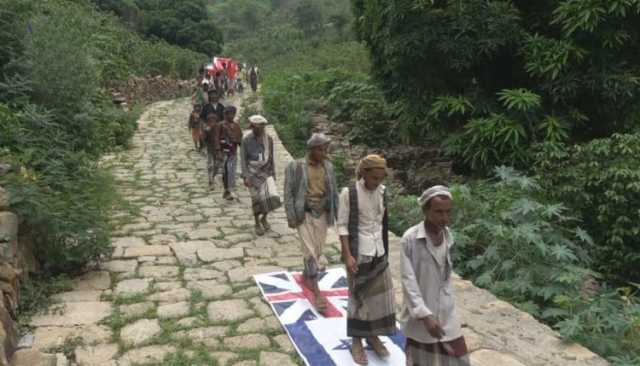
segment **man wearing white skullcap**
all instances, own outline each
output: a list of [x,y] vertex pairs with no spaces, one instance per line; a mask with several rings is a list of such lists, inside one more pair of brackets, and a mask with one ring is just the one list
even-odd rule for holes
[[456,312],[452,281],[451,279],[452,269],[450,250],[454,243],[451,233],[448,227],[454,198],[446,186],[438,185],[428,189],[417,199],[424,215],[424,221],[406,231],[401,242],[401,276],[404,298],[404,302],[400,316],[400,321],[407,339],[406,348],[407,366],[428,366],[439,365],[466,366],[470,365],[467,348],[461,329],[461,325]]
[[262,115],[254,115],[249,118],[252,131],[243,138],[241,148],[241,164],[242,176],[245,185],[249,190],[251,197],[255,223],[255,229],[256,235],[261,236],[271,229],[267,217],[269,213],[281,207],[282,203],[275,184],[275,178],[274,147],[272,137],[267,134],[264,127],[269,123]]
[[305,285],[314,292],[314,306],[321,314],[327,310],[327,300],[321,293],[318,286],[318,280],[328,262],[323,253],[329,227],[335,224],[337,218],[338,190],[333,166],[327,158],[328,148],[331,140],[325,135],[321,133],[314,133],[307,142],[307,154],[305,158],[290,162],[285,171],[285,181],[284,202],[289,226],[298,230],[301,241],[304,268],[303,275]]

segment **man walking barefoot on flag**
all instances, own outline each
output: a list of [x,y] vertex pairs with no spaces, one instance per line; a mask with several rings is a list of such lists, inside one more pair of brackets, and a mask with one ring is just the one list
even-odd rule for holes
[[385,159],[377,155],[369,155],[360,162],[358,169],[358,181],[342,191],[339,200],[338,229],[342,246],[342,257],[348,272],[349,294],[347,316],[347,336],[352,337],[352,355],[355,362],[360,365],[369,364],[361,339],[366,338],[368,345],[372,347],[378,358],[387,359],[390,354],[377,336],[392,335],[396,332],[393,286],[388,261],[388,220],[386,198],[386,189],[382,183],[387,174]]

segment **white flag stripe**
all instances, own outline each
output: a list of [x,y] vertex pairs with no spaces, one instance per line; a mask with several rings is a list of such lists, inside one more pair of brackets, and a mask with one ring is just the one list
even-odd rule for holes
[[342,277],[346,277],[346,273],[344,268],[341,267],[329,269],[324,277],[320,280],[319,284],[320,290],[331,290],[333,285]]
[[286,325],[291,324],[297,322],[300,318],[306,311],[310,310],[317,316],[318,316],[308,300],[304,299],[305,300],[292,300],[296,301],[279,316],[281,322]]

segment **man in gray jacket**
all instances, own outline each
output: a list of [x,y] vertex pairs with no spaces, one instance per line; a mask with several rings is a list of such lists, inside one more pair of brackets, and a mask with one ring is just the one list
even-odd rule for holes
[[406,344],[407,366],[432,366],[436,365],[459,366],[469,366],[469,360],[466,344],[462,333],[460,321],[456,313],[452,281],[452,267],[450,250],[454,242],[448,227],[450,214],[453,206],[453,198],[448,188],[444,186],[434,186],[425,191],[418,200],[425,217],[424,221],[406,231],[401,242],[401,276],[404,298],[404,303],[400,318],[407,340]]
[[304,261],[304,273],[305,285],[314,291],[316,309],[323,314],[327,306],[327,300],[321,295],[317,282],[319,273],[324,271],[327,261],[322,252],[326,242],[328,227],[334,225],[337,217],[337,188],[333,165],[327,159],[327,152],[330,140],[326,135],[317,133],[312,135],[307,143],[308,151],[306,158],[293,161],[286,167],[285,176],[284,201],[289,227],[297,229],[301,240],[301,245]]

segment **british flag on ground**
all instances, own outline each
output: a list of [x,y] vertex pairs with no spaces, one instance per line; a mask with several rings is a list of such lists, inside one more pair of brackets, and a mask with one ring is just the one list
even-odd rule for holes
[[[333,268],[322,274],[319,283],[320,290],[327,298],[329,302],[328,312],[324,316],[316,312],[311,303],[314,293],[303,285],[301,273],[279,272],[258,275],[254,276],[256,282],[262,293],[288,334],[298,352],[308,366],[346,366],[357,365],[353,362],[350,352],[350,339],[346,335],[346,313],[348,292],[346,274],[343,268]],[[399,330],[397,335],[392,337],[381,337],[383,342],[392,355],[388,360],[380,360],[371,349],[367,349],[367,355],[371,366],[401,366],[405,364],[403,349],[405,340]]]

